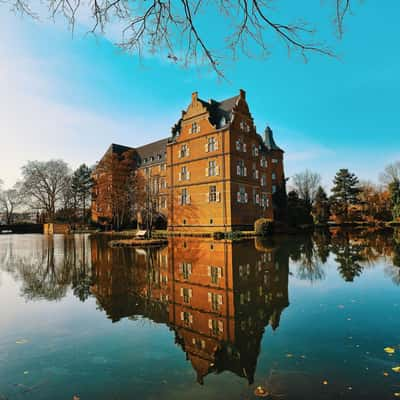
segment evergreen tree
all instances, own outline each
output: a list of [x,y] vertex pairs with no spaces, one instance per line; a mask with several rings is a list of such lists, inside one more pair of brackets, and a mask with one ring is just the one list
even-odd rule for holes
[[400,219],[400,181],[396,179],[396,180],[389,184],[389,189],[391,200],[392,211],[393,219],[395,220]]
[[316,193],[314,201],[313,212],[313,216],[316,223],[324,223],[328,222],[330,215],[330,206],[328,197],[324,189],[320,186],[319,186]]
[[341,169],[337,172],[333,182],[334,184],[332,190],[333,194],[332,197],[332,201],[335,211],[336,215],[342,215],[346,221],[349,215],[349,207],[360,202],[358,198],[360,191],[359,186],[359,181],[355,174],[350,173],[348,169]]
[[90,199],[92,185],[91,170],[86,164],[82,164],[74,173],[72,177],[72,188],[74,200],[74,207],[76,211],[80,208],[82,212],[82,219],[84,223],[86,220],[86,214],[88,203]]

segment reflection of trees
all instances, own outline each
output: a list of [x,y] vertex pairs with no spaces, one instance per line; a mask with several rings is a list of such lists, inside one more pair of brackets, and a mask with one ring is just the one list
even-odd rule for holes
[[350,282],[354,281],[354,278],[360,276],[363,270],[362,262],[366,260],[362,253],[364,246],[361,244],[352,242],[350,238],[349,232],[344,232],[334,236],[332,243],[332,252],[336,255],[335,260],[338,264],[338,271],[346,282]]
[[394,284],[400,285],[400,230],[395,230],[393,235],[392,250],[391,257],[392,265],[387,265],[385,269],[385,273],[391,278]]
[[22,248],[17,247],[19,241],[10,242],[8,247],[2,251],[0,258],[4,260],[3,268],[12,274],[14,279],[21,282],[21,295],[28,300],[60,300],[65,296],[69,287],[72,283],[74,294],[82,300],[87,299],[90,280],[88,262],[87,239],[83,236],[35,236]]
[[[315,281],[325,279],[325,274],[323,269],[323,265],[326,261],[327,256],[321,241],[318,246],[316,240],[310,235],[306,235],[289,240],[287,244],[283,244],[289,247],[289,253],[291,260],[298,264],[297,273],[297,277],[302,280],[308,280],[312,282]],[[329,254],[329,247],[326,247],[328,256]]]

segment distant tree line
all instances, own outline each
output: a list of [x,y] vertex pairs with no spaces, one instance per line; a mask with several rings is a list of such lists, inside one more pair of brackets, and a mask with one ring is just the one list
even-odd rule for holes
[[344,168],[339,170],[334,177],[330,197],[321,185],[322,180],[320,174],[308,170],[294,175],[291,179],[291,188],[288,193],[288,224],[293,227],[311,224],[325,224],[329,222],[344,223],[365,222],[374,223],[396,221],[400,221],[400,161],[388,165],[380,176],[380,184],[375,184],[368,181],[361,182],[355,174]]
[[91,175],[92,169],[83,164],[73,172],[64,160],[51,160],[49,161],[28,161],[22,168],[22,179],[9,189],[4,189],[4,185],[0,181],[0,212],[3,216],[4,222],[10,224],[18,222],[17,215],[24,212],[35,213],[37,222],[65,221],[85,224],[90,221],[90,209],[92,180]]

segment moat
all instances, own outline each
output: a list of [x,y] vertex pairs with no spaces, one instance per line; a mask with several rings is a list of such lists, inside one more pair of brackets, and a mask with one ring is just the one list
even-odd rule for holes
[[271,399],[392,399],[400,395],[400,232],[332,231],[303,236],[248,240],[236,243],[197,238],[170,238],[167,245],[158,249],[110,248],[106,238],[83,235],[1,235],[0,241],[0,399],[92,399],[253,399],[258,386],[268,391]]

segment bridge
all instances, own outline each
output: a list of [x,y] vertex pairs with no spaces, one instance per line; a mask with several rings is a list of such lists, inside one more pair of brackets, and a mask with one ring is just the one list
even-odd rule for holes
[[39,233],[43,233],[43,224],[35,224],[31,223],[33,224],[20,224],[4,225],[0,225],[0,234],[18,234]]

